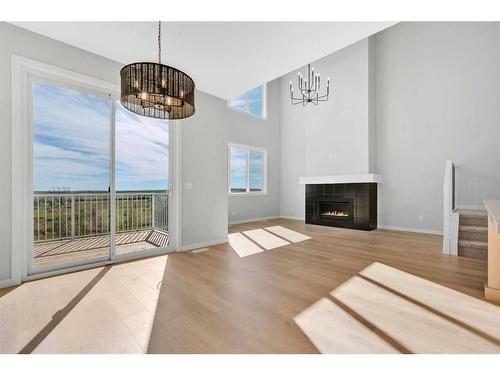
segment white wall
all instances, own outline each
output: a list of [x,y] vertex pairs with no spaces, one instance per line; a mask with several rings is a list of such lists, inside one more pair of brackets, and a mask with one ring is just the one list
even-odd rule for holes
[[[226,176],[227,166],[227,145],[232,113],[226,108],[226,101],[198,91],[196,97],[197,112],[192,118],[182,121],[182,172],[184,181],[191,181],[193,189],[183,189],[181,210],[182,216],[182,246],[186,247],[226,240],[228,213]],[[15,54],[114,83],[119,85],[119,74],[122,64],[8,24],[0,22],[0,82],[4,83],[0,87],[0,161],[1,170],[0,195],[5,198],[0,201],[0,284],[11,278],[11,228],[10,224],[11,214],[11,148],[10,144],[11,114],[11,56]]]
[[10,143],[11,129],[11,58],[12,54],[23,56],[97,78],[118,84],[121,64],[27,31],[0,21],[0,83],[0,128],[0,164],[1,168],[0,189],[0,194],[3,198],[0,202],[0,281],[11,278],[10,266],[11,262],[11,227],[10,223],[11,217],[11,203],[10,199],[11,189],[11,147]]
[[[223,240],[227,237],[228,212],[232,221],[276,215],[304,217],[304,187],[297,182],[300,176],[375,172],[383,176],[384,182],[380,187],[379,224],[440,231],[442,223],[442,183],[445,159],[453,159],[457,165],[457,201],[462,206],[480,205],[482,198],[500,196],[500,107],[497,102],[500,97],[500,23],[401,23],[344,49],[313,63],[324,79],[331,75],[332,98],[318,106],[292,106],[289,101],[288,82],[296,79],[296,71],[270,83],[268,95],[268,119],[263,121],[228,109],[224,100],[202,93],[197,93],[197,111],[194,117],[183,121],[182,164],[182,243],[186,247]],[[10,278],[10,192],[11,182],[10,135],[11,55],[16,54],[118,84],[121,64],[7,24],[0,23],[0,91],[0,163],[1,167],[0,194],[7,199],[0,200],[0,281]],[[230,140],[268,148],[269,166],[269,195],[262,197],[227,199],[227,144]],[[191,182],[191,190],[183,183]],[[420,214],[424,222],[417,221]]]
[[291,80],[296,89],[297,71],[281,77],[281,215],[286,216],[304,218],[304,185],[299,185],[299,177],[344,174],[368,173],[370,168],[370,156],[369,145],[370,141],[369,80],[369,41],[365,39],[312,63],[315,70],[321,74],[324,83],[329,75],[331,82],[331,96],[329,100],[316,106],[310,104],[305,107],[291,104],[289,96],[289,84]]
[[230,109],[228,114],[229,124],[229,141],[261,147],[267,149],[267,194],[255,196],[229,196],[229,222],[239,222],[257,218],[279,216],[280,212],[280,120],[281,113],[280,108],[280,79],[267,83],[267,118],[263,119]]
[[[383,176],[384,181],[380,189],[379,212],[379,223],[390,226],[435,230],[442,230],[442,191],[445,161],[450,158],[457,164],[457,202],[459,206],[481,206],[484,198],[500,196],[500,23],[436,23],[404,22],[375,35],[375,107],[377,146],[377,172]],[[418,221],[418,215],[423,216],[423,222]]]
[[[183,180],[182,203],[182,243],[184,248],[191,248],[210,243],[227,240],[228,212],[227,185],[227,148],[229,125],[226,101],[205,93],[197,92],[195,98],[196,112],[194,116],[182,121],[182,176]],[[192,187],[185,186],[190,183]]]
[[298,176],[336,174],[377,173],[382,175],[383,182],[379,187],[379,225],[427,231],[442,231],[442,189],[445,160],[452,159],[457,166],[456,192],[458,207],[481,207],[483,198],[500,197],[500,107],[498,103],[500,95],[500,23],[456,23],[404,22],[389,28],[365,40],[330,55],[314,63],[321,75],[331,75],[333,95],[329,102],[316,106],[292,107],[287,96],[289,80],[295,81],[295,73],[281,77],[281,104],[282,116],[281,143],[282,153],[281,176],[281,215],[304,218],[304,187],[298,184]]

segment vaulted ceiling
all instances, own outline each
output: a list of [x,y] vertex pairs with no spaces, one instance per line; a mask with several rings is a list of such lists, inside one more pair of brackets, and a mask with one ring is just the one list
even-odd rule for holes
[[[336,51],[391,26],[395,22],[162,22],[162,63],[173,66],[186,72],[195,80],[198,89],[219,97],[227,99],[259,85],[268,82],[302,66]],[[14,22],[15,25],[117,61],[124,64],[136,61],[157,61],[157,22]]]

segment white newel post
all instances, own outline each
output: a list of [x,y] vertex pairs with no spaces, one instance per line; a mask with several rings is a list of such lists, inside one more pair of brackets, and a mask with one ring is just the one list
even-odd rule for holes
[[451,160],[446,161],[443,189],[443,254],[448,255],[458,255],[458,236],[459,214],[455,212],[454,195],[454,166]]

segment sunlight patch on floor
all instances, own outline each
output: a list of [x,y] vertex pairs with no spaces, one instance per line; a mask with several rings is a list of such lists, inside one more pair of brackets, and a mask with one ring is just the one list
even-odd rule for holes
[[232,233],[228,235],[229,243],[232,248],[240,257],[244,257],[265,251],[262,249],[242,234],[240,233]]
[[278,225],[276,226],[266,227],[265,230],[275,234],[289,241],[294,243],[299,242],[310,239],[312,238],[303,234],[289,229]]
[[[390,347],[401,352],[422,353],[500,353],[499,337],[500,317],[500,307],[494,305],[421,278],[379,263],[374,263],[329,293],[331,299],[322,299],[295,317],[295,322],[321,353],[379,353]],[[376,334],[379,339],[373,339]]]
[[279,237],[268,232],[263,229],[257,229],[253,230],[245,231],[243,233],[248,237],[255,242],[264,249],[269,250],[273,249],[290,244],[290,242],[286,241]]
[[159,292],[168,256],[156,257],[87,270],[29,282],[21,285],[0,298],[0,353],[16,353],[22,350],[35,353],[142,353],[146,352],[158,300]]
[[201,248],[193,250],[190,251],[190,252],[195,254],[203,252],[209,251],[212,249],[210,248],[204,247],[206,248]]
[[[360,274],[393,290],[422,303],[436,310],[449,316],[457,318],[464,323],[467,324],[500,340],[500,308],[495,305],[413,275],[385,265],[380,263],[374,263],[369,266],[360,272]],[[477,319],[480,312],[481,319]]]
[[374,353],[387,354],[399,352],[349,314],[336,305],[328,299],[323,298],[302,312],[294,319],[297,324],[321,353],[330,353],[343,354],[356,353],[365,354]]

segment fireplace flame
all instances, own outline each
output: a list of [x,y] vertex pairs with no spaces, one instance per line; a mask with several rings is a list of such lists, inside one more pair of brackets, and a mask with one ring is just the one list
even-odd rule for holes
[[349,215],[349,213],[348,212],[340,211],[327,211],[320,214],[323,216],[329,216],[344,217],[348,217]]

